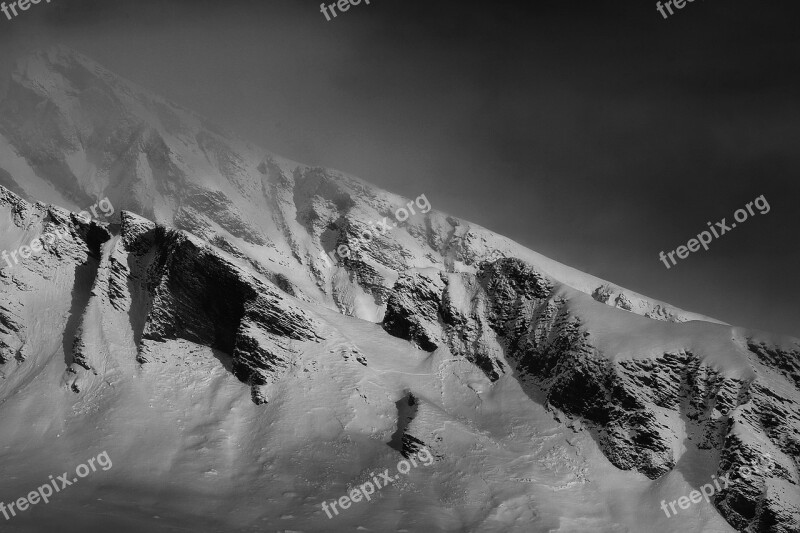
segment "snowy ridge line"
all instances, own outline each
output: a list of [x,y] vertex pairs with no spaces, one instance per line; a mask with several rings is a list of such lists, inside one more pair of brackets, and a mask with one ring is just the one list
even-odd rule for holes
[[[46,198],[49,204],[71,206],[76,198],[85,198],[99,190],[106,191],[115,206],[168,226],[186,230],[234,255],[236,259],[278,280],[296,296],[378,324],[387,296],[398,276],[412,269],[435,268],[446,271],[473,271],[478,263],[494,252],[530,262],[560,282],[590,295],[602,286],[611,298],[603,303],[657,320],[676,322],[718,320],[658,301],[562,264],[473,223],[433,210],[385,238],[380,247],[371,242],[363,245],[358,259],[345,258],[331,268],[329,258],[319,254],[345,243],[365,221],[381,219],[409,201],[353,176],[331,169],[312,167],[283,158],[240,138],[203,117],[166,100],[117,75],[80,54],[61,45],[21,60],[10,81],[14,89],[3,103],[9,109],[32,110],[32,102],[47,101],[49,111],[30,126],[37,135],[21,136],[22,125],[13,114],[0,114],[0,166],[29,198]],[[72,98],[91,80],[97,90],[85,93],[85,99]],[[107,137],[91,136],[91,131],[112,126]],[[42,172],[42,160],[59,172]],[[78,141],[92,137],[92,150]],[[45,125],[45,120],[56,121],[57,130]],[[51,131],[62,131],[63,136],[54,136]]]
[[[56,228],[54,231],[42,233],[35,237],[28,243],[10,251],[4,249],[0,255],[7,265],[9,269],[20,263],[16,255],[25,260],[29,259],[34,255],[40,253],[45,249],[44,245],[52,246],[57,239],[64,240],[70,235],[66,228]],[[89,211],[90,209],[96,221],[99,217],[107,218],[113,215],[115,211],[113,206],[107,196],[90,207],[76,214],[75,217],[85,224],[89,224],[92,220]],[[98,214],[96,208],[100,208],[102,212],[102,216]],[[11,261],[13,258],[13,265]]]
[[[685,531],[699,513],[743,531],[797,532],[800,524],[800,395],[799,341],[728,326],[641,295],[559,263],[473,223],[433,210],[361,246],[328,270],[319,252],[356,241],[366,222],[392,216],[409,200],[332,170],[303,166],[226,137],[207,124],[69,58],[38,58],[37,68],[18,71],[6,108],[47,110],[26,127],[0,110],[0,165],[23,196],[74,208],[92,202],[95,191],[105,191],[120,213],[120,224],[85,225],[65,209],[20,201],[0,190],[0,248],[11,248],[31,237],[46,215],[71,231],[71,239],[7,276],[0,271],[0,403],[7,430],[0,433],[8,490],[20,493],[40,483],[25,468],[52,458],[50,449],[29,449],[20,444],[54,441],[63,426],[79,454],[101,438],[117,463],[100,504],[79,501],[85,485],[35,514],[77,524],[91,504],[112,523],[114,490],[164,494],[163,486],[176,487],[175,496],[122,511],[126,520],[168,513],[180,530],[251,531],[268,522],[291,532],[354,529],[428,531],[437,524],[460,524],[465,531],[607,531],[614,527],[658,532]],[[387,439],[407,459],[424,445],[435,456],[437,468],[418,472],[377,496],[386,479],[367,477],[375,465],[400,460],[386,449]],[[710,498],[714,507],[700,505],[667,520],[657,509],[662,498],[667,502],[729,472],[730,484]],[[769,476],[736,477],[736,470],[771,452],[775,465]],[[337,521],[327,529],[318,506],[323,500]],[[637,516],[599,514],[598,509],[636,509]],[[354,497],[372,502],[345,514]],[[258,508],[243,509],[243,486]],[[352,495],[355,481],[371,483]],[[111,123],[107,136],[90,134]],[[182,505],[183,494],[192,498],[192,510]]]
[[[379,222],[372,221],[366,225],[371,228],[382,236],[386,235],[394,228],[398,228],[398,222],[403,222],[416,214],[413,207],[415,203],[420,210],[422,214],[428,213],[432,207],[425,194],[421,194],[415,200],[407,202],[406,207],[401,207],[394,212],[395,221],[391,226],[387,223],[389,217],[385,217]],[[373,241],[373,234],[368,230],[360,230],[357,234],[359,238],[355,244],[351,247],[349,237],[347,243],[340,245],[326,255],[324,251],[320,251],[320,256],[326,263],[329,268],[331,265],[327,256],[336,263],[336,256],[347,260],[356,249]],[[420,200],[424,200],[423,204],[420,204]]]

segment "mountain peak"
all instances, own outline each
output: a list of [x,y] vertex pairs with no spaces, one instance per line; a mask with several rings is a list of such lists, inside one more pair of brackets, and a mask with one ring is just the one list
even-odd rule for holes
[[[436,198],[404,198],[332,170],[293,163],[227,134],[203,119],[141,89],[70,49],[56,47],[23,60],[0,107],[0,245],[7,253],[0,274],[0,415],[20,430],[0,435],[4,449],[27,450],[32,439],[70,440],[81,450],[100,433],[120,466],[120,487],[153,457],[168,458],[136,481],[154,493],[176,479],[200,494],[224,495],[228,509],[240,502],[242,476],[260,502],[285,502],[289,494],[278,480],[294,479],[292,510],[270,508],[291,530],[319,530],[307,502],[336,496],[355,478],[398,453],[429,447],[438,459],[434,479],[445,480],[464,501],[432,492],[422,506],[463,509],[465,529],[481,529],[470,502],[487,501],[485,487],[502,487],[504,509],[491,518],[499,523],[524,521],[526,530],[554,529],[556,522],[538,515],[547,506],[570,508],[561,516],[597,516],[597,502],[618,502],[620,488],[634,502],[661,495],[664,485],[692,490],[683,476],[686,463],[703,465],[691,471],[728,476],[758,457],[770,457],[770,475],[736,477],[714,500],[717,509],[741,531],[772,523],[796,532],[800,408],[800,362],[797,342],[752,332],[660,302],[549,259],[483,227],[436,210]],[[384,513],[353,515],[349,526],[385,530]],[[114,208],[88,222],[54,205],[87,212],[102,202]],[[354,449],[347,465],[319,449]],[[146,429],[137,435],[114,430],[119,420]],[[619,527],[616,518],[602,515],[597,531]],[[321,471],[339,474],[314,485]],[[541,496],[547,505],[530,511]]]
[[[21,61],[12,89],[0,106],[0,151],[14,156],[11,175],[21,177],[8,185],[22,189],[28,198],[40,198],[78,210],[106,195],[117,208],[140,214],[161,223],[185,229],[211,241],[227,241],[252,262],[263,263],[266,252],[251,248],[270,241],[273,245],[267,254],[279,272],[292,278],[312,264],[316,274],[296,282],[301,285],[312,282],[311,292],[322,290],[328,303],[336,299],[317,265],[330,237],[343,238],[345,228],[383,220],[409,201],[332,170],[307,167],[279,157],[231,135],[197,115],[172,104],[123,79],[71,48],[56,46]],[[415,267],[440,265],[453,269],[474,269],[481,257],[509,252],[527,257],[562,282],[588,294],[603,295],[598,301],[656,319],[670,321],[715,320],[654,301],[552,261],[475,225],[436,211],[416,216],[394,234],[402,238]],[[367,313],[360,304],[349,310],[361,317],[381,315],[382,304],[371,303]],[[440,230],[453,232],[447,239],[425,237]],[[381,263],[385,254],[375,249],[371,260]],[[334,232],[318,223],[337,226]]]

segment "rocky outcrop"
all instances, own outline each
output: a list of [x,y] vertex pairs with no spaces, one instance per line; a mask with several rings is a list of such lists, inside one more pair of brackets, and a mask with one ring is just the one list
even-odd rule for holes
[[[12,302],[2,302],[0,305],[0,364],[4,364],[14,357],[25,359],[22,351],[24,344],[24,327],[16,305]],[[0,274],[0,283],[7,283],[7,276]]]
[[422,444],[417,438],[407,432],[409,426],[416,416],[418,408],[417,405],[417,400],[412,393],[408,392],[395,403],[397,410],[397,428],[388,445],[398,451],[406,458],[417,451],[419,445]]
[[74,271],[74,285],[72,306],[63,334],[65,345],[65,356],[71,364],[87,365],[82,355],[83,345],[76,334],[80,318],[80,296],[84,291],[79,285],[94,275],[95,268],[92,262],[98,260],[103,244],[112,237],[106,225],[92,220],[88,221],[62,208],[41,203],[30,203],[0,186],[0,208],[10,214],[13,225],[20,232],[9,232],[30,250],[23,256],[21,247],[17,250],[11,250],[8,261],[0,265],[0,291],[5,296],[0,308],[0,363],[6,363],[13,358],[20,362],[27,360],[26,349],[28,336],[27,325],[31,320],[25,308],[27,299],[20,297],[22,293],[34,292],[43,284],[50,283],[62,273]]
[[125,214],[121,238],[127,252],[137,256],[129,275],[144,283],[148,310],[141,332],[140,362],[147,363],[150,343],[176,339],[182,339],[220,350],[231,357],[233,372],[240,380],[254,386],[254,399],[259,386],[275,381],[289,366],[297,348],[294,342],[317,341],[321,327],[312,317],[288,300],[279,288],[254,276],[224,257],[209,246],[183,233],[138,221],[132,214]]
[[[716,506],[739,531],[800,531],[797,502],[800,447],[800,346],[736,334],[715,339],[715,350],[744,357],[747,361],[710,360],[705,342],[677,341],[666,347],[647,336],[647,317],[670,329],[690,320],[704,321],[710,329],[716,321],[658,302],[554,262],[474,224],[432,210],[402,222],[393,215],[409,201],[337,172],[290,162],[229,136],[199,118],[118,78],[82,56],[60,49],[36,55],[14,75],[7,98],[0,105],[0,140],[6,153],[20,156],[9,168],[24,168],[71,203],[91,206],[92,196],[102,189],[121,212],[120,225],[86,223],[65,209],[27,202],[0,186],[0,203],[7,231],[22,241],[37,231],[59,229],[65,237],[36,256],[0,273],[0,361],[3,378],[18,368],[35,368],[31,358],[64,350],[68,385],[74,392],[86,391],[78,377],[100,375],[111,354],[102,323],[111,314],[119,342],[134,340],[128,356],[151,370],[176,344],[193,343],[209,348],[238,379],[249,385],[256,404],[269,400],[269,385],[287,377],[303,348],[330,336],[312,306],[323,306],[383,324],[384,330],[427,351],[446,350],[455,358],[471,362],[492,382],[514,378],[532,401],[544,403],[557,418],[572,418],[572,427],[586,427],[613,464],[657,479],[680,464],[682,447],[719,451],[718,474],[731,474],[731,485],[716,495]],[[409,393],[398,405],[398,431],[392,443],[405,455],[434,438],[421,396]],[[38,351],[30,349],[31,301],[52,289],[62,298],[52,323],[66,322],[61,341]],[[624,318],[613,325],[637,322],[628,332],[592,325],[591,314]],[[769,454],[769,471],[740,477],[743,467]],[[615,346],[627,346],[628,333],[642,335],[641,352],[618,354]],[[24,192],[24,185],[0,160],[0,179]],[[352,351],[359,370],[368,360]],[[403,411],[421,406],[419,418]]]
[[[604,353],[592,344],[592,335],[557,290],[558,284],[518,259],[505,259],[485,264],[476,275],[406,274],[397,281],[390,297],[383,328],[428,350],[443,346],[475,363],[493,381],[506,370],[500,357],[491,357],[491,346],[499,346],[513,373],[532,398],[542,398],[557,415],[584,421],[590,428],[608,459],[620,469],[634,469],[655,480],[676,466],[682,435],[697,448],[721,450],[718,474],[736,472],[752,463],[751,459],[768,449],[773,451],[773,468],[768,476],[732,477],[731,487],[717,495],[716,505],[731,524],[741,530],[792,532],[799,510],[791,500],[783,501],[780,492],[765,491],[765,485],[785,484],[785,490],[800,490],[800,416],[796,384],[797,360],[793,352],[750,342],[754,368],[761,363],[778,370],[795,389],[790,397],[764,388],[759,378],[752,382],[720,371],[702,362],[704,355],[684,349],[655,356],[617,360],[612,353]],[[493,330],[494,338],[485,334],[486,324]]]
[[[766,483],[783,484],[788,491],[800,491],[797,460],[800,425],[797,397],[778,396],[758,383],[727,376],[701,362],[701,355],[687,351],[619,361],[593,347],[580,321],[554,300],[539,303],[532,335],[508,335],[508,356],[517,363],[522,377],[533,376],[537,388],[543,390],[548,404],[571,417],[590,421],[596,429],[600,445],[611,462],[621,469],[635,469],[654,479],[675,467],[681,432],[673,421],[683,419],[687,441],[702,449],[718,449],[722,453],[717,475],[735,473],[752,464],[751,458],[773,449],[775,468],[767,478],[732,476],[732,485],[717,497],[716,505],[728,521],[740,530],[796,531],[799,507],[790,501],[783,501],[779,494],[764,490]],[[748,442],[763,443],[745,445],[740,434],[749,435]]]
[[442,301],[445,284],[438,274],[430,275],[415,273],[401,276],[396,283],[387,304],[387,309],[383,323],[384,329],[392,335],[410,340],[417,344],[423,350],[432,351],[442,344],[442,337],[439,312],[442,305]]
[[613,287],[607,283],[601,285],[594,290],[591,295],[596,301],[621,309],[632,312],[637,312],[637,307],[641,309],[641,313],[648,318],[670,322],[684,322],[688,319],[669,310],[667,306],[640,301],[638,306],[634,303],[629,295],[621,289]]

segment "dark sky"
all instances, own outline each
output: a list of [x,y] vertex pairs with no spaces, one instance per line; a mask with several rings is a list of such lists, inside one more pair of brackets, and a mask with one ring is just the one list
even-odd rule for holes
[[[650,296],[740,325],[800,336],[800,208],[800,46],[797,1],[696,0],[665,21],[652,1],[446,2],[431,0],[371,0],[326,23],[317,1],[116,1],[55,0],[37,5],[10,22],[0,15],[0,60],[4,63],[22,50],[58,42],[71,46],[124,76],[210,118],[277,153],[302,162],[341,169],[408,197],[425,193],[436,208],[484,225],[555,259]],[[707,227],[764,194],[772,210],[757,215],[667,271],[657,253],[674,250]]]

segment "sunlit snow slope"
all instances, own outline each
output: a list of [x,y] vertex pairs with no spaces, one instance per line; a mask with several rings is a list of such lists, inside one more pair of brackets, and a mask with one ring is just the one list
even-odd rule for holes
[[[44,232],[63,235],[20,263],[0,263],[0,502],[11,502],[105,450],[114,462],[111,470],[95,472],[51,499],[0,523],[1,531],[409,531],[543,532],[800,531],[800,341],[728,325],[645,297],[560,264],[478,226],[436,211],[434,198],[402,198],[340,173],[290,162],[217,129],[202,118],[150,94],[69,49],[57,48],[20,60],[0,110],[0,248],[15,252]],[[368,502],[361,501],[330,520],[321,508],[423,446],[437,458],[432,465],[414,468]],[[713,476],[730,475],[729,486],[669,519],[660,507],[710,482]],[[88,222],[74,215],[106,197],[116,210],[111,218]],[[768,456],[770,471],[742,477],[740,468]],[[417,214],[395,226],[397,210],[411,202]],[[391,227],[381,235],[373,228],[381,220]],[[349,257],[328,254],[346,244]],[[374,233],[369,243],[357,239],[368,228]]]

